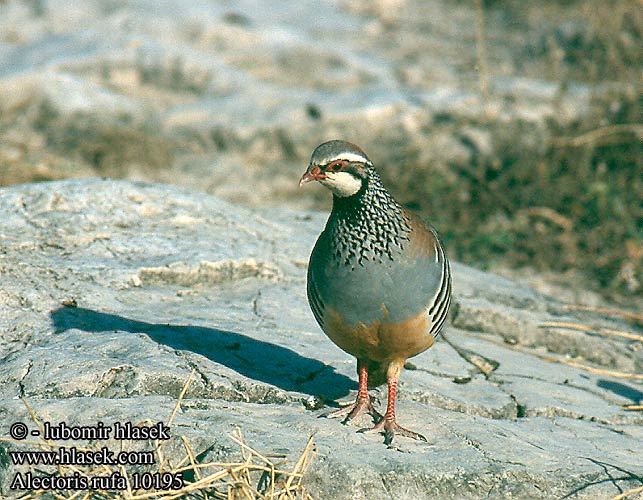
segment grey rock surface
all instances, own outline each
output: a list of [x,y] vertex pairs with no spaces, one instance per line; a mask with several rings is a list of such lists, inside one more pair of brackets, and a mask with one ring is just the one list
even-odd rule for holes
[[[97,421],[167,419],[191,370],[197,371],[172,428],[191,438],[195,451],[225,458],[233,452],[228,436],[236,425],[257,450],[297,454],[313,432],[320,452],[305,481],[318,499],[537,498],[606,498],[642,483],[643,415],[621,407],[643,400],[642,380],[617,378],[542,359],[564,357],[598,368],[643,374],[641,343],[572,330],[541,328],[544,321],[571,321],[622,330],[634,328],[614,319],[566,309],[563,304],[506,279],[454,263],[454,309],[444,337],[430,350],[412,359],[401,377],[398,418],[429,437],[429,445],[398,438],[395,448],[385,448],[380,436],[357,434],[358,427],[319,417],[325,410],[307,408],[306,401],[313,395],[331,404],[352,398],[356,387],[355,360],[335,347],[316,326],[305,299],[305,268],[309,253],[326,215],[274,209],[262,212],[238,207],[216,198],[168,186],[92,179],[24,185],[0,190],[0,398],[0,435],[7,436],[10,423],[30,420],[20,396],[26,398],[42,420],[88,426]],[[11,496],[6,480],[13,468],[2,461],[2,493]],[[76,307],[60,305],[74,299]]]

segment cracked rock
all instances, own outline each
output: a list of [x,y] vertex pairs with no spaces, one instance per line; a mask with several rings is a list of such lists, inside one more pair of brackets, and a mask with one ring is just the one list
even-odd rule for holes
[[[298,450],[314,432],[319,453],[304,481],[315,497],[341,500],[381,498],[551,498],[574,494],[576,498],[604,498],[641,483],[641,413],[624,411],[623,405],[639,403],[643,397],[640,378],[616,378],[535,357],[530,352],[574,360],[600,368],[640,373],[643,352],[629,347],[635,341],[540,328],[562,305],[517,283],[454,262],[454,300],[460,307],[435,347],[410,360],[399,384],[398,419],[426,435],[430,444],[398,438],[391,449],[384,447],[381,436],[360,434],[355,430],[370,423],[368,418],[351,426],[318,416],[356,395],[356,361],[333,345],[318,328],[306,303],[304,264],[327,215],[275,210],[268,221],[255,211],[170,186],[93,179],[25,185],[0,190],[0,232],[3,236],[0,324],[0,411],[4,437],[11,422],[31,420],[19,396],[24,396],[41,419],[83,425],[166,418],[191,371],[196,372],[174,424],[193,444],[195,455],[224,460],[233,452],[227,436],[238,425],[249,442],[260,451]],[[579,322],[597,321],[588,312],[565,312],[567,319]],[[603,319],[601,325],[615,329],[633,328],[614,319]],[[10,477],[13,466],[1,462],[0,478]],[[141,210],[141,204],[160,208],[163,217]],[[0,483],[3,495],[12,497],[4,478]],[[139,286],[123,286],[135,275]],[[611,474],[616,468],[622,473],[617,481]]]

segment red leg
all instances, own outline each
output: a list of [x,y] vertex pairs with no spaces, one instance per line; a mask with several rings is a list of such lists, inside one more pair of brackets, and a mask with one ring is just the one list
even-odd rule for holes
[[343,417],[345,415],[344,422],[352,420],[366,412],[375,418],[377,422],[383,417],[374,409],[367,390],[368,372],[368,363],[358,359],[358,369],[359,383],[358,394],[355,402],[337,410],[332,411],[326,416],[330,418]]
[[393,440],[394,436],[397,434],[417,440],[428,441],[423,435],[404,428],[397,424],[395,413],[395,401],[399,376],[404,361],[400,363],[393,362],[389,368],[387,376],[388,392],[387,407],[385,417],[373,427],[369,429],[363,429],[359,431],[368,433],[375,432],[383,432],[385,439],[385,444],[390,444]]

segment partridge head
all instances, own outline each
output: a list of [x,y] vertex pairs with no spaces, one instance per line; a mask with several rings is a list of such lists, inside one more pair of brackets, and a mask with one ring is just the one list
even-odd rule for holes
[[[371,161],[357,145],[334,139],[315,148],[308,168],[301,178],[300,185],[316,180],[333,193],[333,207],[325,228],[320,235],[310,256],[307,279],[307,293],[310,306],[319,325],[329,338],[342,349],[357,358],[359,389],[355,403],[334,412],[328,416],[346,416],[345,421],[354,419],[367,411],[377,422],[368,432],[384,432],[386,444],[391,442],[395,434],[425,440],[423,436],[400,426],[396,421],[395,402],[398,380],[406,359],[421,353],[431,346],[445,322],[451,298],[451,278],[448,260],[435,230],[404,209],[385,188]],[[368,393],[369,381],[373,386],[386,381],[388,385],[388,399],[386,412],[383,418],[374,408]]]
[[372,168],[372,164],[361,149],[356,145],[343,141],[329,141],[316,148],[312,155],[309,167],[300,180],[300,186],[307,182],[316,180],[329,189],[337,197],[349,197],[359,192],[365,184],[364,183],[368,176],[368,169]]

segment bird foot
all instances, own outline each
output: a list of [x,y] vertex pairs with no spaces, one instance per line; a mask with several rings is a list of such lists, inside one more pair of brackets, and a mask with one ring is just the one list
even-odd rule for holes
[[347,405],[339,409],[332,411],[325,416],[328,418],[335,418],[344,417],[343,424],[360,416],[365,413],[367,413],[373,417],[376,422],[380,422],[383,418],[381,414],[375,410],[369,397],[365,398],[360,398],[358,397],[355,402]]
[[387,446],[391,444],[395,435],[400,435],[421,441],[428,442],[424,436],[420,434],[402,427],[394,420],[382,419],[376,425],[371,428],[360,429],[358,432],[365,433],[373,433],[380,432],[384,434],[385,438],[384,442]]

